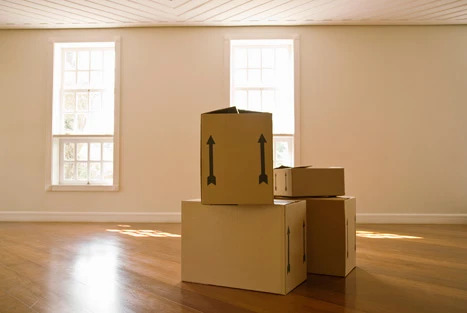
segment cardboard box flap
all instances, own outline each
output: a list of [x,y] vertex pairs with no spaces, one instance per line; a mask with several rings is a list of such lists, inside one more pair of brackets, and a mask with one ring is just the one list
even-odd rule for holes
[[302,200],[290,199],[274,199],[274,205],[288,205],[294,203],[299,202]]
[[293,169],[304,168],[309,168],[313,166],[311,165],[307,165],[292,167],[282,165],[273,169],[284,169],[289,168]]
[[232,107],[230,107],[216,110],[204,113],[202,114],[235,114],[252,113],[264,113],[262,112],[252,111],[240,109],[236,109],[238,108],[234,106]]

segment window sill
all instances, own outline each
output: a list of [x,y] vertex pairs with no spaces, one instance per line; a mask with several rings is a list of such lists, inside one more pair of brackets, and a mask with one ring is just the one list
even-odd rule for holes
[[119,191],[119,185],[49,185],[51,186],[47,186],[46,191]]

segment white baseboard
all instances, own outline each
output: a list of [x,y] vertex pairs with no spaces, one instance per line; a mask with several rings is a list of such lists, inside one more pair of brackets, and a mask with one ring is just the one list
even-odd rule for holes
[[364,224],[371,224],[373,223],[378,224],[467,224],[467,214],[399,214],[390,214],[368,213],[357,213],[357,223]]
[[19,222],[133,222],[168,223],[181,223],[181,213],[177,212],[47,212],[25,211],[0,211],[0,221]]
[[[19,222],[131,222],[168,223],[181,223],[181,213],[177,212],[48,212],[26,211],[0,211],[0,221]],[[357,223],[364,224],[461,224],[467,224],[467,214],[391,214],[369,213],[357,213]]]

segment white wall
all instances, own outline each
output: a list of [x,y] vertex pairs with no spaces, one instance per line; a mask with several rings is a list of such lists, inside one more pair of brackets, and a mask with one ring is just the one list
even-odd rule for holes
[[[156,28],[89,30],[2,30],[0,36],[0,211],[77,212],[178,212],[181,199],[199,197],[199,113],[227,105],[224,87],[224,36],[257,33],[299,34],[301,47],[301,159],[303,164],[345,166],[348,195],[358,196],[358,213],[467,213],[467,26],[381,27],[332,27],[238,28]],[[45,192],[46,129],[51,57],[49,38],[74,35],[84,39],[97,34],[111,34],[121,36],[121,188],[120,192]]]

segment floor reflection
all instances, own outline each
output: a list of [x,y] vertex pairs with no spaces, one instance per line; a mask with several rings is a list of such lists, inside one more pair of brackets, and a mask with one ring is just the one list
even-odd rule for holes
[[383,233],[367,231],[357,231],[356,234],[359,237],[377,239],[423,239],[423,237],[406,235],[395,234],[387,233]]
[[72,274],[73,278],[82,283],[83,285],[75,284],[72,291],[74,300],[83,304],[94,312],[103,312],[115,313],[121,310],[119,301],[120,297],[117,286],[117,282],[119,281],[118,270],[120,259],[120,248],[112,242],[93,241],[85,244],[80,248],[73,266]]

